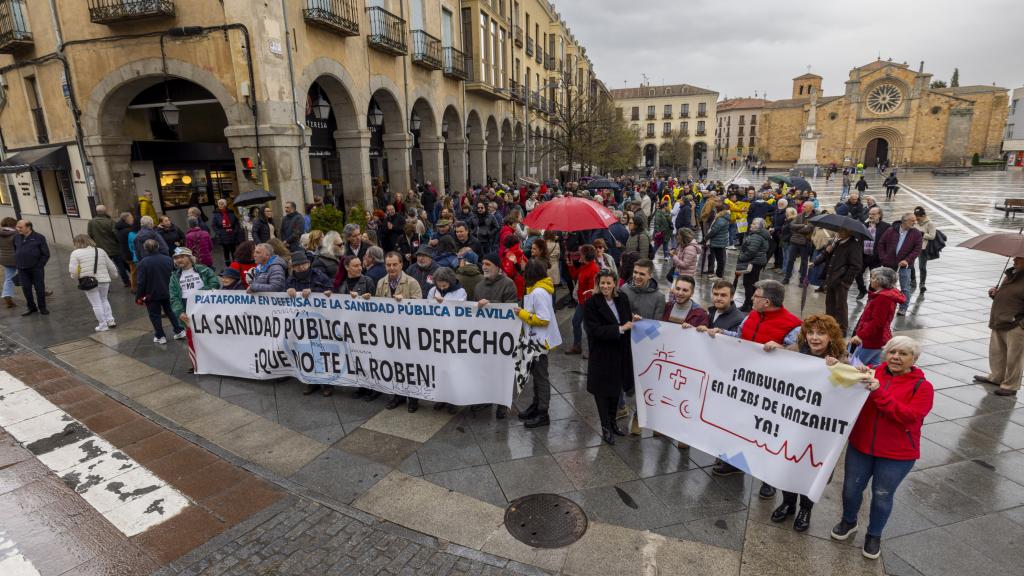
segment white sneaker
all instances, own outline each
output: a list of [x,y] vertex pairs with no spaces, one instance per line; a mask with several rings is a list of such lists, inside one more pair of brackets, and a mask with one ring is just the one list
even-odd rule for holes
[[186,332],[187,331],[183,330],[178,333],[174,335],[174,339],[177,340],[181,340],[186,338]]
[[97,326],[93,329],[97,332],[104,332],[109,330],[108,326],[106,324],[102,324]]
[[167,342],[166,338],[164,337],[154,337],[152,342],[159,344],[166,344]]
[[106,323],[106,324],[108,328],[116,328],[117,324],[115,320],[111,320]]

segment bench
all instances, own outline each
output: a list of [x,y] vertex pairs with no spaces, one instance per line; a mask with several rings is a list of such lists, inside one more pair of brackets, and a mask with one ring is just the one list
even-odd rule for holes
[[994,207],[995,209],[1003,211],[1005,215],[1015,218],[1016,213],[1020,212],[1024,212],[1024,199],[1006,199],[1001,207],[997,203]]
[[970,175],[973,170],[969,167],[940,167],[938,168],[933,168],[931,171],[933,175],[954,176],[959,176]]

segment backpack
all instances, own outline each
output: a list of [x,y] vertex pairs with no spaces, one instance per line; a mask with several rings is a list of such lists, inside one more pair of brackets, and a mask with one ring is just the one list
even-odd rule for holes
[[941,251],[945,248],[947,237],[941,230],[936,230],[935,238],[929,241],[925,251],[928,260],[935,260],[939,258]]

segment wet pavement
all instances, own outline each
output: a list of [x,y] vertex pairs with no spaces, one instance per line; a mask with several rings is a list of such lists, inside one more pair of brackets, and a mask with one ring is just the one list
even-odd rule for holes
[[[383,400],[367,404],[340,390],[333,397],[303,396],[297,382],[268,383],[188,374],[188,357],[182,344],[154,345],[145,314],[120,287],[112,289],[111,302],[120,327],[108,333],[92,334],[92,312],[59,267],[50,266],[48,281],[58,289],[51,316],[22,318],[15,311],[0,311],[4,335],[67,366],[99,395],[143,420],[123,423],[117,407],[79,398],[79,409],[63,408],[100,436],[107,425],[137,443],[144,427],[149,436],[174,437],[194,447],[156,475],[173,484],[177,465],[193,471],[194,485],[180,489],[192,503],[218,499],[204,493],[203,480],[229,477],[239,464],[296,506],[268,503],[244,513],[233,513],[228,499],[195,507],[228,525],[221,536],[194,537],[172,554],[157,555],[136,543],[148,570],[187,554],[168,568],[189,573],[315,573],[406,572],[470,573],[543,571],[597,574],[646,566],[644,557],[632,558],[627,547],[652,547],[663,571],[674,558],[698,558],[706,573],[789,573],[799,561],[808,573],[877,573],[881,566],[859,558],[860,539],[841,544],[829,541],[827,531],[838,516],[840,482],[833,482],[816,507],[810,531],[802,536],[767,520],[775,504],[753,497],[749,478],[710,476],[711,457],[696,450],[683,451],[648,432],[610,447],[601,444],[594,402],[585,391],[586,364],[578,357],[552,353],[552,425],[529,431],[515,417],[497,422],[492,412],[435,412],[426,405],[416,414],[383,410]],[[1024,179],[1020,173],[981,173],[966,177],[935,177],[925,172],[900,175],[910,187],[887,203],[878,178],[869,174],[869,184],[891,220],[921,203],[951,241],[939,260],[929,262],[928,293],[914,296],[909,317],[897,318],[894,328],[921,341],[925,352],[919,362],[937,391],[935,406],[923,429],[922,458],[900,489],[882,549],[887,574],[961,574],[978,567],[1022,574],[1011,544],[1024,532],[1024,405],[1016,399],[994,397],[970,379],[987,371],[989,300],[984,293],[997,279],[1005,259],[954,247],[956,243],[986,229],[1012,228],[1013,222],[990,207],[1000,197],[1024,197]],[[540,552],[512,542],[500,525],[501,510],[516,497],[537,492],[561,493],[582,505],[594,525],[581,542],[562,551]],[[373,535],[368,542],[338,537],[355,524],[361,531],[401,530],[403,541]],[[131,455],[147,466],[167,449],[155,438]],[[824,206],[836,203],[839,183],[816,181]],[[619,550],[622,564],[591,565],[602,549]],[[7,526],[4,475],[9,469],[0,461],[0,525]],[[0,535],[0,559],[7,539],[30,560],[32,548],[9,533]],[[225,467],[194,473],[202,453],[222,460]],[[302,522],[315,519],[281,542],[279,525]],[[823,311],[823,294],[810,294],[805,313]],[[51,486],[66,486],[43,466],[30,465]],[[81,515],[93,509],[78,495],[64,491]],[[571,334],[567,310],[559,316],[564,336]],[[0,458],[18,451],[12,440],[0,448]],[[851,297],[851,317],[855,320],[863,306]],[[696,298],[703,300],[711,284],[702,280]],[[791,285],[786,298],[799,303],[799,290]],[[38,459],[23,450],[20,465]],[[173,519],[160,527],[176,535]],[[208,541],[201,554],[187,551]],[[66,251],[57,251],[54,260],[66,261]]]

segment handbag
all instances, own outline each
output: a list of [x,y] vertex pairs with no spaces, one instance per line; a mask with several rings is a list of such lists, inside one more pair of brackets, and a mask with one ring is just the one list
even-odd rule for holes
[[94,289],[98,287],[98,281],[95,275],[97,271],[98,263],[98,248],[94,247],[94,269],[91,276],[80,276],[78,279],[78,288],[81,290],[86,291]]

